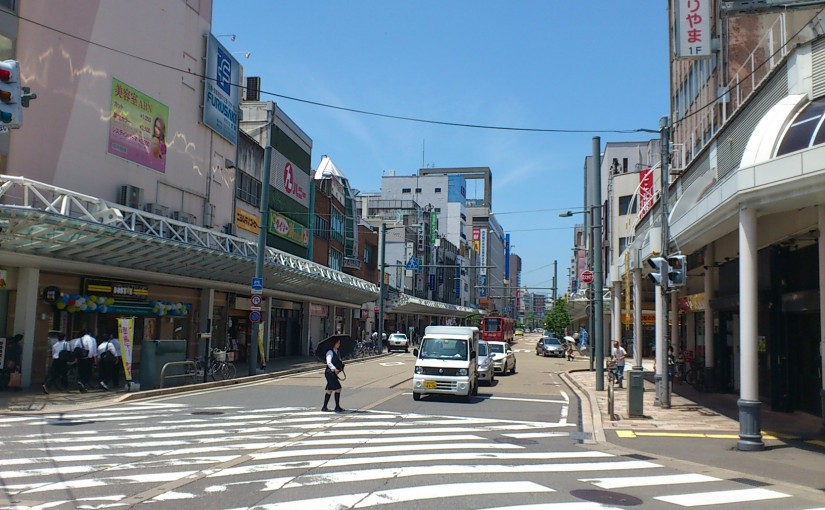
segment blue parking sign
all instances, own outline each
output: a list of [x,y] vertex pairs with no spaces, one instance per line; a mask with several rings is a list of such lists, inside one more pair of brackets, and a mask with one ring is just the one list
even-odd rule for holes
[[253,277],[251,281],[251,288],[254,290],[263,290],[263,278]]

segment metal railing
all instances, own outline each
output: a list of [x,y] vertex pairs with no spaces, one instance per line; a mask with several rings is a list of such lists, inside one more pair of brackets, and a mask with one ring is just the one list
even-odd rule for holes
[[[161,370],[159,378],[159,388],[163,388],[165,380],[168,378],[178,378],[191,377],[192,371],[197,372],[198,367],[196,362],[192,360],[186,360],[184,361],[180,361],[168,362],[164,364]],[[171,366],[185,366],[187,367],[182,374],[165,375],[166,370]]]

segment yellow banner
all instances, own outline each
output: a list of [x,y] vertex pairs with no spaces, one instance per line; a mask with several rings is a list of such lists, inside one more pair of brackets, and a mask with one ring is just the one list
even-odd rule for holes
[[240,208],[236,208],[235,213],[235,222],[238,227],[258,235],[259,227],[260,213],[252,213]]
[[121,348],[121,360],[123,365],[126,382],[131,382],[132,380],[131,366],[132,368],[133,344],[134,318],[120,318],[118,321],[118,337]]
[[264,332],[266,324],[261,322],[258,329],[258,345],[260,358],[260,362],[263,367],[266,367],[266,358],[264,346]]

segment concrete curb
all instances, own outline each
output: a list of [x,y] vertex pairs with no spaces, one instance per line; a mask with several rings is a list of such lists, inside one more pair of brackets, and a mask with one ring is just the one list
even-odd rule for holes
[[593,439],[582,441],[586,444],[606,443],[606,437],[603,426],[602,416],[596,400],[590,396],[589,392],[582,387],[575,379],[569,376],[569,372],[589,371],[589,369],[584,370],[574,370],[560,373],[561,378],[582,401],[586,401],[589,405],[590,411],[589,415],[582,408],[582,425],[583,431],[591,433]]
[[[200,383],[193,385],[182,385],[149,390],[143,390],[131,393],[127,393],[113,400],[115,402],[127,402],[157,397],[234,385],[255,383],[263,380],[272,379],[323,369],[323,362],[307,363],[300,366],[282,370],[253,375],[239,376],[233,379]],[[359,364],[371,360],[387,357],[391,353],[383,353],[372,357],[347,361],[348,364]]]

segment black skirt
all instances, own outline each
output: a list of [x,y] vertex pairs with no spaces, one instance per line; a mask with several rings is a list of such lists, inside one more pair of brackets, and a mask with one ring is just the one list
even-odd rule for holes
[[326,390],[328,391],[332,391],[341,390],[342,386],[336,374],[328,368],[325,371],[325,376],[327,381]]

